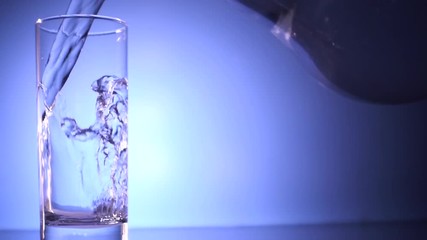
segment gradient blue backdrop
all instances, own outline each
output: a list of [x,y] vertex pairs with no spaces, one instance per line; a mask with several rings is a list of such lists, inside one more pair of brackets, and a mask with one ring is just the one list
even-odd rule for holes
[[[107,0],[99,14],[116,16],[127,20],[129,28],[130,130],[130,227],[219,226],[314,223],[325,222],[414,219],[427,218],[427,179],[426,175],[427,137],[427,102],[398,106],[382,106],[365,103],[346,98],[323,87],[310,76],[286,47],[270,33],[272,24],[250,10],[230,0],[122,0]],[[0,229],[38,228],[38,197],[36,131],[34,22],[37,18],[65,13],[69,1],[0,0],[0,66],[1,156],[0,161],[1,207]]]

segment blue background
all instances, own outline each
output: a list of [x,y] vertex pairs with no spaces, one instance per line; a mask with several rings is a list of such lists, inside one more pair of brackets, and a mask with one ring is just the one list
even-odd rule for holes
[[[395,106],[375,105],[346,98],[320,85],[301,65],[299,61],[270,31],[273,25],[252,11],[231,0],[160,0],[124,1],[107,0],[99,14],[120,17],[129,23],[130,134],[129,154],[130,178],[130,227],[227,226],[422,219],[427,218],[427,177],[426,173],[427,139],[427,102]],[[37,18],[65,13],[69,1],[28,1],[1,0],[0,5],[0,66],[1,156],[0,160],[1,208],[0,229],[38,229],[38,191],[37,174],[35,56],[34,23]]]

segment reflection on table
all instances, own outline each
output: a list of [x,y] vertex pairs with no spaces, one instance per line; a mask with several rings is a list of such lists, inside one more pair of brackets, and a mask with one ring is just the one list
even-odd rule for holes
[[[427,221],[421,221],[417,222],[404,222],[345,224],[294,225],[284,226],[233,227],[215,227],[193,228],[171,228],[129,229],[129,240],[174,240],[178,239],[193,240],[281,240],[285,239],[290,240],[296,239],[303,240],[307,239],[330,240],[339,239],[354,240],[401,239],[427,239]],[[32,240],[39,239],[39,232],[35,230],[0,230],[0,240]],[[74,236],[76,237],[57,238],[54,240],[66,240],[94,239],[84,236]]]

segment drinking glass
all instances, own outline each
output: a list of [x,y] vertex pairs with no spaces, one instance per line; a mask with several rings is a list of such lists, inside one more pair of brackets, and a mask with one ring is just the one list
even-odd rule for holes
[[41,229],[41,239],[98,239],[127,239],[128,203],[128,167],[127,163],[128,125],[127,109],[128,105],[127,54],[127,27],[125,22],[117,18],[95,15],[76,14],[55,16],[37,20],[36,25],[37,104],[38,120],[38,144]]

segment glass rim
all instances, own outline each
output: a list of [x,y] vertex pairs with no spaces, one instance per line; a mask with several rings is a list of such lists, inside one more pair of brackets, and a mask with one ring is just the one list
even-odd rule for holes
[[43,18],[38,18],[36,22],[36,27],[42,30],[47,32],[56,34],[60,30],[44,27],[43,28],[43,23],[51,21],[68,19],[77,18],[87,18],[110,21],[120,25],[122,27],[114,28],[112,29],[114,30],[105,31],[101,31],[89,32],[88,36],[105,35],[120,33],[127,30],[127,23],[123,20],[119,18],[115,17],[93,14],[65,14],[63,15],[56,15]]

